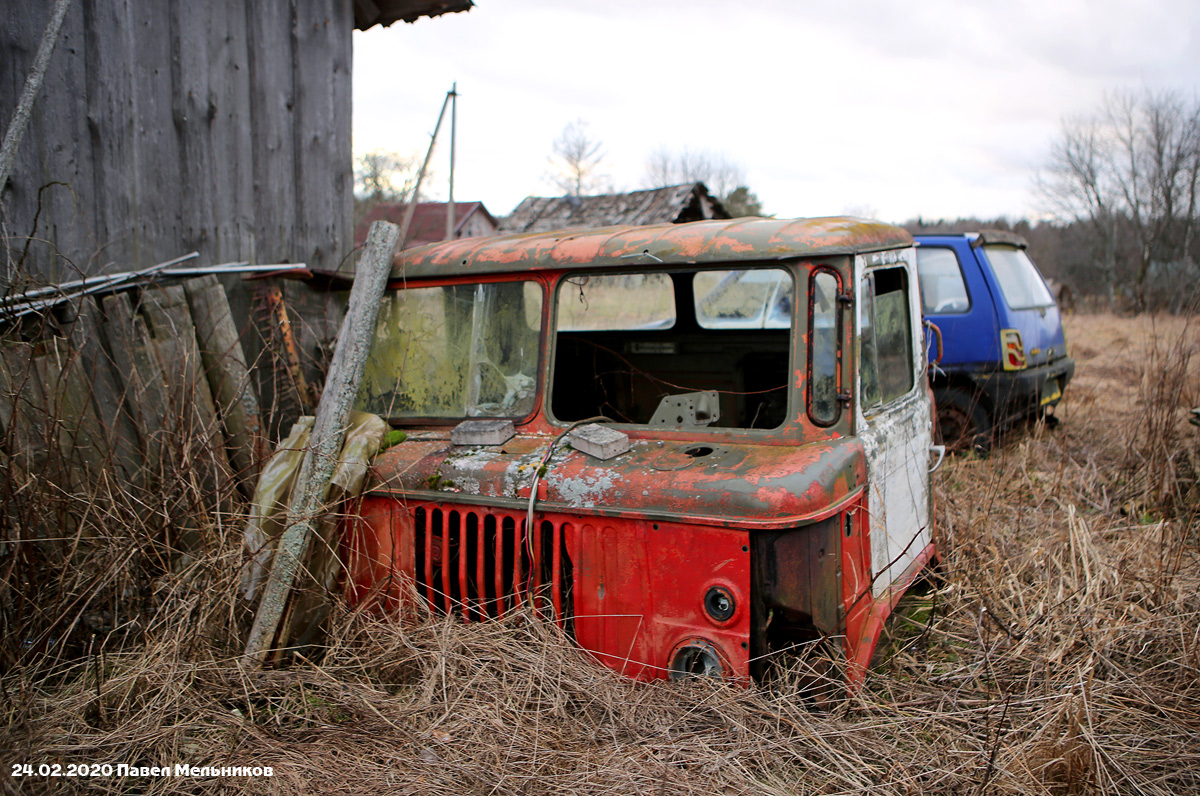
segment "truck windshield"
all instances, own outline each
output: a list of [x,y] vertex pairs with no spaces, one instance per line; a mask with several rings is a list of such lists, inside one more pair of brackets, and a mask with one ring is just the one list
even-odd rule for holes
[[391,418],[525,417],[533,410],[540,343],[543,291],[538,283],[526,281],[402,289],[387,293],[382,302],[372,348],[365,369],[357,404],[360,409]]
[[1018,310],[1054,305],[1054,300],[1033,263],[1023,250],[1011,247],[999,246],[985,246],[984,249],[998,281],[1006,302],[1011,309]]

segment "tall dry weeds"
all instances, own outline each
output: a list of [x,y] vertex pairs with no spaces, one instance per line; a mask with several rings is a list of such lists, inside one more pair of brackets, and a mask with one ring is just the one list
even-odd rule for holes
[[[184,568],[171,568],[170,540],[181,511],[211,503],[194,476],[165,481],[161,494],[69,494],[42,476],[29,480],[10,470],[5,516],[35,517],[41,508],[65,519],[71,541],[50,549],[48,540],[8,545],[0,558],[5,616],[5,719],[0,738],[6,761],[274,766],[273,778],[28,780],[20,792],[529,794],[580,793],[1180,794],[1200,791],[1200,575],[1194,512],[1187,510],[1189,472],[1170,445],[1193,444],[1179,404],[1195,386],[1194,360],[1181,364],[1166,346],[1156,368],[1181,368],[1186,389],[1144,392],[1147,336],[1137,319],[1075,317],[1071,329],[1079,369],[1053,430],[1040,426],[1014,433],[986,460],[965,456],[946,463],[937,487],[944,583],[911,602],[885,659],[861,692],[816,711],[797,695],[803,678],[785,673],[768,685],[746,689],[709,682],[638,684],[609,673],[549,626],[522,615],[482,624],[419,615],[404,621],[336,608],[328,645],[275,672],[248,668],[238,659],[242,614],[236,595],[236,519],[202,510],[191,521],[203,546]],[[1147,415],[1175,415],[1176,428],[1151,432]],[[136,632],[84,630],[84,615],[101,610],[89,627],[136,627]]]
[[1170,513],[1194,511],[1200,494],[1197,490],[1197,455],[1199,451],[1194,430],[1182,421],[1188,410],[1200,402],[1200,375],[1193,363],[1200,337],[1200,331],[1194,328],[1192,316],[1188,315],[1165,328],[1152,324],[1150,339],[1144,344],[1137,398],[1143,422],[1134,424],[1128,445],[1130,459],[1125,467],[1136,476],[1136,489],[1141,492],[1139,502],[1153,510]]

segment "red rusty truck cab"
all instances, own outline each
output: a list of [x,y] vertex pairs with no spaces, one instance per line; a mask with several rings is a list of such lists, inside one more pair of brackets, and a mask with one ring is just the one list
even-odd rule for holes
[[358,404],[406,431],[406,440],[377,456],[369,489],[346,534],[344,553],[351,601],[379,600],[393,609],[412,599],[468,622],[498,617],[524,606],[557,623],[598,661],[633,678],[650,679],[699,673],[745,681],[760,674],[775,655],[811,641],[832,640],[845,651],[851,679],[860,677],[895,601],[933,557],[929,476],[932,420],[912,238],[898,227],[853,218],[757,219],[566,231],[462,240],[397,253]]

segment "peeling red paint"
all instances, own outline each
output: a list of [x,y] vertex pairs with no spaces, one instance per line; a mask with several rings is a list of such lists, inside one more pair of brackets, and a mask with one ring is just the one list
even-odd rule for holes
[[472,238],[403,250],[394,257],[393,279],[441,278],[450,273],[467,276],[572,267],[597,268],[631,265],[630,258],[647,251],[666,264],[710,262],[743,259],[749,254],[762,261],[800,256],[814,257],[912,246],[911,235],[892,225],[842,217],[810,219],[748,219],[591,230],[567,230],[487,238]]

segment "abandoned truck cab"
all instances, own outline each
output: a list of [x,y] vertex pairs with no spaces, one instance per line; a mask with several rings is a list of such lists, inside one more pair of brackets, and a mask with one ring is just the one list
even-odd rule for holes
[[793,220],[756,219],[556,232],[461,240],[398,253],[358,404],[406,431],[407,439],[378,456],[368,490],[343,543],[351,601],[380,600],[391,609],[419,599],[435,611],[476,622],[524,607],[555,622],[604,665],[641,680],[701,673],[744,681],[760,674],[775,654],[823,639],[842,646],[851,678],[861,677],[894,602],[934,556],[929,475],[932,423],[912,237],[898,227],[850,218]]

